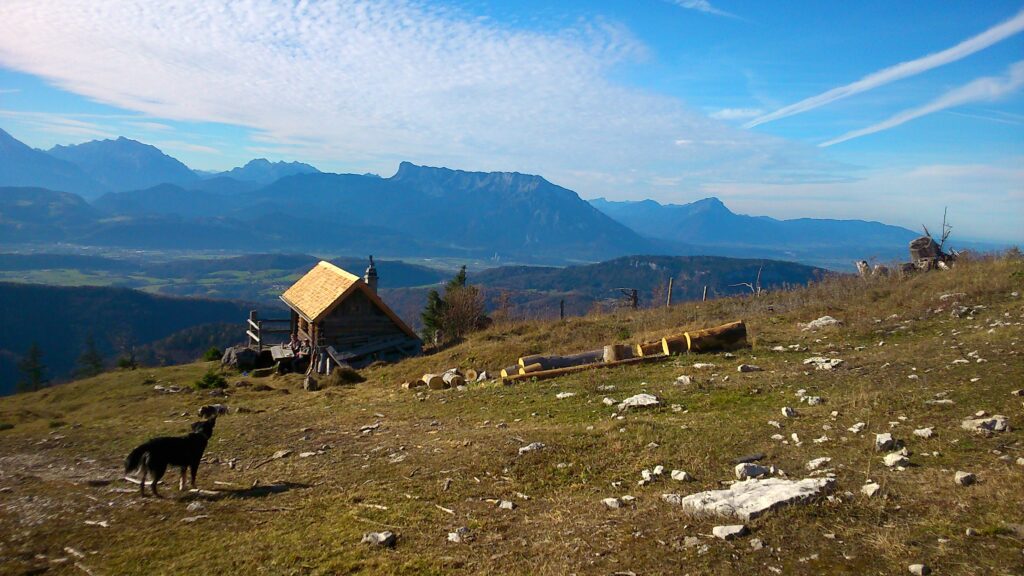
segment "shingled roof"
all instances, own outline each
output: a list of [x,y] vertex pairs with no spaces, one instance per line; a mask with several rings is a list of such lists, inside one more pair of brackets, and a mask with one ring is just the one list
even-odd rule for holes
[[317,322],[327,315],[342,301],[357,290],[361,291],[401,329],[411,337],[416,338],[416,333],[410,328],[385,304],[373,290],[368,287],[363,279],[344,270],[326,261],[320,261],[315,267],[298,280],[281,295],[281,299],[290,307],[310,322]]

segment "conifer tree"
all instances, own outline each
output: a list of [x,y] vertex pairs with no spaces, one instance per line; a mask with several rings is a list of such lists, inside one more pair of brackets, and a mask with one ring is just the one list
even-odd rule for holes
[[49,381],[46,375],[46,367],[42,361],[42,353],[37,343],[33,342],[26,354],[18,364],[18,369],[23,373],[23,377],[18,383],[18,390],[23,392],[28,391],[37,391],[44,387]]
[[103,372],[104,369],[103,358],[96,348],[93,336],[90,334],[87,338],[84,351],[77,360],[78,366],[75,373],[77,377],[85,378],[97,375]]

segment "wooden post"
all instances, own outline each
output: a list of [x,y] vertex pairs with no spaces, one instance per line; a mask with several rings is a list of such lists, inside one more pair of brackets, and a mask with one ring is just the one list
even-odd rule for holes
[[702,302],[707,300],[707,286],[706,284],[703,288]]
[[[247,327],[247,335],[252,326],[252,325],[256,324],[258,316],[258,312],[255,310],[250,310]],[[248,342],[251,347],[254,342],[253,338],[250,335],[248,338]]]
[[630,298],[631,306],[634,310],[638,308],[638,290],[634,288],[631,289]]
[[671,307],[672,302],[673,278],[670,277],[668,283],[668,287],[666,307]]
[[561,301],[560,299],[560,320],[564,320],[565,302],[563,298]]

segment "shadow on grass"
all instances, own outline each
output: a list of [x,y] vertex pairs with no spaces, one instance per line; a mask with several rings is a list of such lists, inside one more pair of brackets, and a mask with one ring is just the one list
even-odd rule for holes
[[311,488],[310,484],[287,482],[280,482],[272,484],[255,486],[248,488],[229,488],[212,490],[194,489],[182,496],[180,500],[202,500],[213,501],[225,499],[241,499],[264,498],[273,494],[278,494],[293,490]]

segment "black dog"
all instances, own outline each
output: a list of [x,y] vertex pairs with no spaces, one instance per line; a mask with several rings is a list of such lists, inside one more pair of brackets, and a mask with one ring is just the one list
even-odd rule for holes
[[140,493],[145,497],[145,482],[148,474],[152,476],[152,490],[154,495],[160,496],[157,490],[157,483],[164,475],[168,466],[178,466],[182,470],[178,490],[184,490],[186,468],[191,470],[191,486],[195,489],[197,468],[213,432],[216,418],[192,423],[192,432],[185,437],[160,437],[152,439],[133,450],[125,460],[125,474],[141,468],[142,473],[140,487]]

